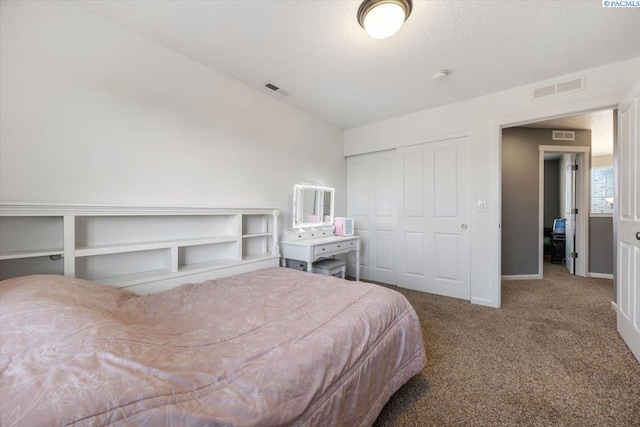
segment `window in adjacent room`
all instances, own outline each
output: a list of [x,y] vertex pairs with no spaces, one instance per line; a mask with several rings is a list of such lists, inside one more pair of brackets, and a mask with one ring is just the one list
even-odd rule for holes
[[614,171],[613,167],[591,168],[591,213],[598,213],[613,214],[614,183]]

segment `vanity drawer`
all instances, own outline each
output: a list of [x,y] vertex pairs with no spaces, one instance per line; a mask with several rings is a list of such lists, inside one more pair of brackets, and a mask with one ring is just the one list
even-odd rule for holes
[[314,246],[314,255],[317,256],[337,252],[344,252],[349,251],[356,248],[356,243],[353,239],[348,241],[341,242],[335,243],[329,243],[321,245]]

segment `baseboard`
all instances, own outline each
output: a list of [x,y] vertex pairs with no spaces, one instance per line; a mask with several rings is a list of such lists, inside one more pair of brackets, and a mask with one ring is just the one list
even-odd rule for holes
[[617,314],[618,308],[617,303],[615,301],[611,301],[611,306],[612,310],[616,312]]
[[503,280],[540,280],[544,277],[540,274],[533,274],[531,275],[504,275],[500,278]]
[[613,274],[611,274],[590,272],[588,273],[589,277],[596,278],[608,279],[613,280],[614,278]]

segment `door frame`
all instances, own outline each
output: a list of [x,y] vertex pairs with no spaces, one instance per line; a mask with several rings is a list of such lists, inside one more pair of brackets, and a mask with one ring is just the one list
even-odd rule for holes
[[544,153],[578,154],[578,167],[584,172],[580,174],[580,190],[576,195],[576,205],[579,210],[586,219],[580,221],[576,231],[576,245],[575,249],[579,255],[575,262],[575,266],[576,275],[584,277],[588,277],[589,253],[589,214],[590,208],[589,204],[590,200],[590,157],[591,147],[583,146],[567,146],[539,145],[539,214],[538,218],[539,224],[539,258],[538,273],[537,277],[530,277],[533,279],[543,279],[544,245]]
[[[607,109],[616,109],[625,94],[619,94],[595,98],[578,102],[545,107],[535,110],[525,112],[494,117],[489,125],[492,129],[492,157],[493,161],[492,168],[492,200],[496,200],[496,206],[492,214],[492,222],[494,229],[491,245],[492,261],[492,305],[497,308],[501,306],[502,282],[501,267],[502,247],[501,243],[502,235],[501,224],[502,202],[502,132],[503,128],[511,127],[558,118]],[[616,286],[617,277],[614,269],[614,286]]]

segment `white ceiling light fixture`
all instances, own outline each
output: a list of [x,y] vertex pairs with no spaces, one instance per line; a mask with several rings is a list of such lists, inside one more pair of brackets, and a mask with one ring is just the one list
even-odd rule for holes
[[412,0],[365,0],[358,9],[358,22],[372,38],[379,39],[389,38],[398,32],[410,14],[412,9]]

